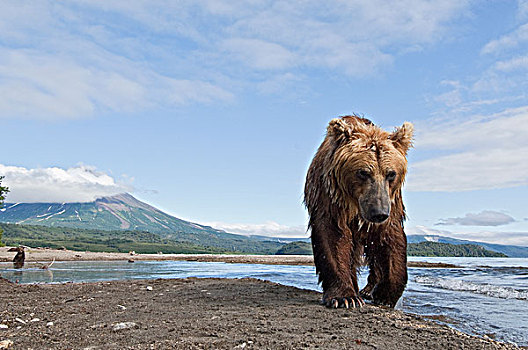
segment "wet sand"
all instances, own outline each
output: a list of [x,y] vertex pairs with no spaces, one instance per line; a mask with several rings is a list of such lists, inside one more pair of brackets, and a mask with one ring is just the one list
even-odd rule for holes
[[385,308],[368,305],[360,309],[328,309],[319,305],[320,293],[253,279],[190,279],[173,280],[123,281],[91,283],[44,285],[17,285],[0,279],[0,344],[10,344],[12,349],[303,349],[513,349],[513,346],[467,335],[416,316]]
[[[313,265],[313,256],[301,255],[241,255],[207,254],[144,254],[83,252],[67,250],[57,250],[45,248],[30,248],[26,250],[26,262],[33,263],[38,263],[44,266],[55,260],[56,261],[126,261],[130,260],[137,261],[161,261],[165,260],[182,261],[218,262],[235,263],[267,264],[276,265]],[[415,262],[409,262],[408,267],[458,267],[455,265],[439,263]],[[11,262],[16,253],[8,251],[9,247],[0,247],[0,262]]]

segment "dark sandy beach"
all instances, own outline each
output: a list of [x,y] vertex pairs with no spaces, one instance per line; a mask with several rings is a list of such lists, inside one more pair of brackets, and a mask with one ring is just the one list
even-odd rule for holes
[[192,279],[173,280],[123,281],[79,284],[41,285],[17,285],[0,279],[0,333],[0,343],[13,349],[302,349],[493,349],[509,349],[513,346],[467,335],[416,316],[369,305],[360,309],[328,309],[319,305],[319,293],[252,279]]

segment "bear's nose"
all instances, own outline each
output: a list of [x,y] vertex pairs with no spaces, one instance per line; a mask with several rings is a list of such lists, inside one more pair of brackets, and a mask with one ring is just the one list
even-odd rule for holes
[[369,215],[370,221],[377,223],[380,223],[385,221],[389,216],[388,214],[377,209],[372,209],[371,211],[370,209]]

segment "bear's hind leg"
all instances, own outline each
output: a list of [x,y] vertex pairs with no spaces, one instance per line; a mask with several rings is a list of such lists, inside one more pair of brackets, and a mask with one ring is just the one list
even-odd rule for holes
[[360,296],[364,299],[368,300],[372,300],[372,292],[379,280],[379,273],[373,263],[369,263],[369,275],[367,279],[367,284],[360,292]]
[[372,290],[371,296],[374,303],[394,307],[399,299],[402,295],[406,285],[408,276],[407,273],[407,263],[406,238],[402,230],[390,237],[390,243],[378,246],[370,253],[374,253],[374,271],[379,272],[379,280]]

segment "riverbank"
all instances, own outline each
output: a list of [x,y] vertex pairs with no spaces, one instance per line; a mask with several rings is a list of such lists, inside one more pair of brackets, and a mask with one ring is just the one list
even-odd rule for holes
[[64,349],[68,348],[87,349],[295,349],[303,348],[342,349],[348,348],[361,349],[513,349],[513,346],[467,335],[416,316],[380,307],[368,305],[360,309],[328,309],[319,305],[320,293],[253,279],[191,279],[123,281],[45,285],[19,285],[0,280],[0,328],[0,342],[13,345],[12,349]]
[[[152,254],[89,252],[85,252],[66,250],[60,250],[44,248],[27,248],[25,254],[27,263],[39,263],[43,266],[54,261],[151,261],[188,261],[211,262],[241,263],[256,264],[285,265],[302,265],[313,266],[313,256],[301,255],[238,255],[216,254]],[[420,262],[409,262],[408,267],[444,267],[448,268],[457,266],[449,264]],[[10,247],[0,247],[0,262],[11,262],[16,253],[8,251]]]

